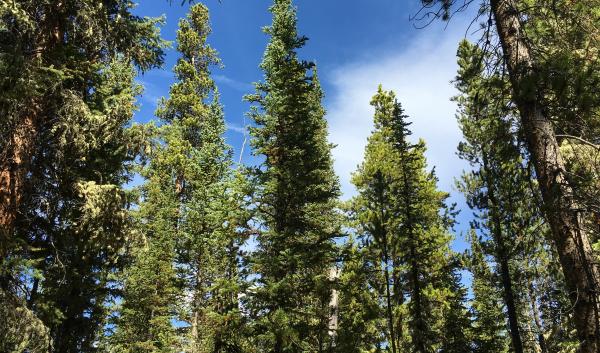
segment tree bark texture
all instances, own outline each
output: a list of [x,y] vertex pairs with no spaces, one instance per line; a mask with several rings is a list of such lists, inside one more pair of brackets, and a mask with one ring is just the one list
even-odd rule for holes
[[598,353],[600,348],[600,329],[598,313],[598,296],[599,274],[587,234],[582,226],[578,206],[573,196],[573,190],[566,176],[564,161],[561,155],[553,126],[543,110],[543,101],[537,89],[534,77],[535,71],[530,49],[525,39],[515,0],[490,0],[491,10],[493,14],[513,89],[513,97],[521,116],[522,127],[534,165],[542,196],[546,215],[558,253],[573,307],[575,324],[580,342],[580,353]]

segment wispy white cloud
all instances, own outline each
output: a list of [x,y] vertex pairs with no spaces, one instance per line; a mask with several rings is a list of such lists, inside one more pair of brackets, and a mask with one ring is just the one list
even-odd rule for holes
[[236,90],[244,92],[250,92],[253,88],[252,84],[244,82],[242,82],[220,74],[215,74],[217,75],[213,75],[213,79],[219,84],[225,85]]
[[246,127],[239,125],[234,123],[226,122],[226,126],[227,130],[233,131],[238,133],[243,134],[247,133],[247,131]]
[[362,160],[365,145],[373,127],[373,109],[369,104],[380,83],[387,90],[394,90],[406,113],[410,118],[413,139],[423,138],[427,143],[428,149],[427,156],[430,167],[435,166],[440,182],[438,187],[449,192],[452,188],[454,178],[459,176],[466,165],[456,155],[455,151],[461,136],[455,117],[456,105],[449,99],[457,93],[450,81],[455,77],[457,68],[455,55],[458,42],[464,35],[464,27],[455,26],[455,31],[423,30],[397,50],[387,50],[382,55],[361,59],[337,69],[328,77],[333,87],[327,105],[331,142],[337,145],[333,152],[336,171],[340,178],[345,199],[356,192],[350,181],[351,174]]

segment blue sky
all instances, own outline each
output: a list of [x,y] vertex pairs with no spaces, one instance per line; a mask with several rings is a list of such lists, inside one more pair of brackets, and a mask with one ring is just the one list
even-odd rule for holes
[[[435,167],[440,180],[439,188],[452,193],[451,201],[456,202],[462,211],[458,218],[457,232],[467,230],[471,212],[467,209],[463,199],[453,188],[454,181],[467,166],[456,155],[456,147],[461,137],[454,116],[456,108],[449,98],[456,93],[450,82],[456,74],[455,54],[459,40],[465,37],[474,9],[455,17],[449,24],[436,22],[424,29],[416,29],[417,24],[408,19],[419,11],[418,0],[297,0],[299,33],[309,38],[307,45],[300,52],[301,59],[316,61],[325,94],[324,104],[330,129],[330,140],[338,146],[333,151],[336,171],[340,178],[345,199],[355,192],[349,182],[350,174],[360,162],[366,140],[372,128],[372,110],[368,102],[380,83],[388,90],[393,89],[413,122],[413,138],[424,138],[429,148],[427,155],[430,165]],[[236,161],[240,156],[240,151],[244,138],[244,126],[249,123],[244,117],[250,106],[242,100],[244,94],[252,92],[252,83],[261,80],[262,74],[258,67],[268,38],[260,29],[270,23],[269,0],[205,0],[210,10],[213,32],[209,39],[210,44],[218,51],[225,68],[213,68],[213,76],[220,90],[228,126],[227,139],[234,149]],[[144,122],[152,120],[157,98],[168,95],[169,86],[173,81],[171,70],[177,59],[177,52],[169,49],[165,66],[162,70],[153,70],[137,78],[145,87],[145,93],[140,99],[140,110],[136,115],[136,121]],[[172,6],[165,0],[142,1],[135,12],[144,16],[166,16],[166,25],[161,29],[164,39],[174,40],[178,20],[186,15],[188,6],[174,0]],[[241,161],[251,162],[250,150],[246,147]],[[459,237],[453,246],[458,250],[464,249],[465,244]]]

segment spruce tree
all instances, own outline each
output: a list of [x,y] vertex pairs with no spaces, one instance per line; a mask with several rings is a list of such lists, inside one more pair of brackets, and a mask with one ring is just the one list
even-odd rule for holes
[[[127,353],[151,352],[156,353],[177,353],[177,338],[173,321],[176,317],[176,303],[183,298],[176,282],[176,275],[174,265],[177,215],[179,205],[173,183],[169,183],[171,170],[166,166],[155,162],[143,174],[149,180],[143,187],[144,202],[140,205],[138,225],[144,235],[135,246],[133,263],[125,272],[123,295],[116,323],[116,331],[108,338],[111,351]],[[168,147],[153,153],[153,159],[157,160],[171,152]]]
[[[369,138],[363,162],[352,178],[360,194],[354,199],[356,213],[361,224],[362,234],[373,251],[379,256],[378,265],[382,272],[384,281],[382,287],[388,325],[388,345],[394,350],[400,351],[408,349],[417,352],[432,352],[440,347],[440,331],[443,324],[439,303],[448,299],[449,289],[441,274],[447,270],[451,253],[449,248],[450,236],[447,227],[451,224],[450,209],[443,205],[448,194],[437,190],[435,173],[426,171],[425,146],[423,140],[413,144],[408,141],[410,130],[401,106],[393,93],[384,91],[380,86],[371,103],[375,108],[375,129]],[[405,329],[410,337],[410,343],[403,339]]]
[[127,128],[136,107],[135,98],[142,90],[134,83],[135,69],[145,70],[161,64],[164,46],[158,35],[158,20],[141,18],[132,13],[133,4],[128,1],[64,1],[54,2],[21,1],[1,4],[0,101],[0,114],[4,118],[0,130],[0,241],[0,288],[11,298],[6,305],[18,304],[15,313],[22,313],[34,328],[40,326],[35,314],[49,330],[53,352],[92,352],[108,312],[103,303],[114,294],[113,275],[122,265],[118,258],[129,231],[129,217],[125,209],[131,198],[121,187],[130,177],[129,172],[140,140],[136,129]]
[[255,154],[265,158],[256,171],[255,177],[259,185],[256,193],[257,223],[260,227],[260,234],[257,238],[257,249],[253,255],[252,266],[257,278],[251,305],[251,309],[256,319],[256,346],[264,352],[283,352],[324,351],[332,344],[328,324],[331,311],[329,305],[332,289],[332,281],[328,275],[336,257],[336,248],[333,239],[340,233],[340,222],[336,207],[339,190],[338,181],[333,171],[330,149],[331,145],[327,141],[327,126],[321,101],[323,95],[313,64],[301,61],[295,52],[306,43],[306,38],[298,36],[296,28],[296,12],[289,0],[276,0],[270,10],[273,15],[273,24],[264,31],[271,37],[260,66],[264,72],[264,82],[256,84],[257,92],[245,99],[257,104],[250,114],[257,126],[251,129]]
[[[239,270],[239,248],[242,241],[237,229],[244,223],[244,213],[241,202],[244,184],[241,174],[234,178],[231,168],[231,152],[224,140],[225,125],[218,93],[210,74],[210,67],[219,63],[215,50],[206,43],[210,31],[208,10],[202,3],[191,6],[187,18],[180,21],[177,36],[177,48],[181,56],[174,69],[177,81],[171,88],[169,98],[161,100],[157,112],[163,124],[159,127],[154,151],[143,174],[147,179],[140,211],[140,226],[148,244],[144,244],[125,281],[125,296],[115,342],[131,351],[142,349],[154,352],[241,352],[243,343],[239,336],[242,323],[238,302],[241,285]],[[177,331],[184,333],[181,337],[176,337],[173,325],[174,318],[186,324]],[[136,297],[136,293],[153,293],[145,298]]]

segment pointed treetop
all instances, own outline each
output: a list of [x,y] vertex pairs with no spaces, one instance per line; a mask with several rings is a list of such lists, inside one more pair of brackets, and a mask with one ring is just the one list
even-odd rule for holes
[[374,123],[376,129],[382,130],[392,144],[396,147],[401,149],[405,149],[410,146],[406,140],[407,136],[411,135],[411,131],[407,128],[412,124],[407,121],[408,117],[404,112],[401,104],[393,91],[387,91],[383,90],[382,85],[379,85],[377,94],[372,99],[370,104],[375,108]]

